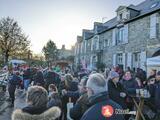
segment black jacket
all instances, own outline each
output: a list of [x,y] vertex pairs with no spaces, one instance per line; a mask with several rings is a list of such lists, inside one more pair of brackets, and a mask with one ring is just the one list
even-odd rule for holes
[[117,83],[117,87],[112,81],[113,80],[109,80],[108,83],[108,90],[109,96],[112,100],[116,102],[120,105],[123,106],[121,107],[125,109],[126,108],[125,99],[125,98],[120,97],[120,93],[122,92],[126,92],[125,91],[123,87],[120,83]]
[[46,75],[45,74],[46,83],[47,85],[51,84],[55,84],[55,73],[51,71],[48,71]]
[[156,106],[153,106],[157,109],[156,110],[160,111],[160,82],[156,82],[156,83],[148,86],[149,91],[151,95],[150,100],[150,102],[154,105]]
[[88,103],[89,105],[88,97],[87,93],[84,93],[84,94],[80,96],[80,97],[77,101],[76,103],[70,111],[70,115],[72,119],[76,120],[80,120],[82,116],[89,107]]
[[39,70],[35,76],[34,81],[34,83],[35,85],[40,84],[40,85],[44,85],[45,83],[43,75],[44,74],[40,71]]
[[[89,102],[91,106],[84,114],[82,118],[80,119],[83,120],[107,120],[107,118],[102,114],[102,108],[106,106],[107,105],[112,106],[113,109],[122,109],[120,105],[119,105],[113,101],[108,97],[108,93],[107,92],[103,92],[95,96],[89,98]],[[124,116],[122,115],[116,114],[114,112],[112,116],[108,118],[110,120],[124,120]]]

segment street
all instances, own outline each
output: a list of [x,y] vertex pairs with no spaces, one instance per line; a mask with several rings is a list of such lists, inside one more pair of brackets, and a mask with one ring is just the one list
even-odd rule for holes
[[17,92],[15,103],[15,104],[14,108],[8,107],[1,113],[0,114],[0,120],[11,120],[11,117],[13,110],[20,108],[22,108],[26,105],[25,101],[25,97],[22,97],[22,92]]

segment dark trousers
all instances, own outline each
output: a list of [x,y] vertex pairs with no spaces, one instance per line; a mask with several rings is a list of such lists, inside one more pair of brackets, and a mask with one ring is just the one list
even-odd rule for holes
[[9,95],[11,100],[11,103],[14,104],[15,96],[16,85],[9,85],[8,88]]

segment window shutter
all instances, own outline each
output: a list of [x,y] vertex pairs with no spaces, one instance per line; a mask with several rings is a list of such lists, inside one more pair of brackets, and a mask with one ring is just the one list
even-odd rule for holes
[[132,53],[127,53],[127,67],[130,67],[131,69],[132,65]]
[[113,54],[113,66],[116,66],[116,54]]
[[74,54],[77,55],[77,45],[75,45],[75,47]]
[[126,63],[126,55],[127,54],[123,53],[123,60],[122,58],[123,62],[123,68],[125,71]]
[[77,54],[79,54],[79,44],[78,42],[77,49]]
[[145,52],[141,52],[140,57],[140,65],[141,69],[146,70],[146,52],[144,51]]
[[96,50],[99,50],[99,44],[100,40],[99,42],[99,36],[97,36],[96,41]]
[[92,70],[94,65],[92,64],[94,64],[93,61],[93,56],[89,57],[91,58],[90,61],[90,69]]
[[156,25],[157,21],[156,14],[152,14],[150,17],[150,39],[155,38],[156,38],[156,32],[157,34],[156,29]]
[[85,49],[84,47],[85,50],[84,50],[86,54],[87,50],[86,51],[87,47],[87,41],[85,41],[85,47],[84,45]]
[[83,41],[81,44],[81,54],[83,51]]
[[112,46],[115,46],[116,44],[116,29],[113,29],[112,34]]
[[91,51],[93,51],[93,39],[91,39]]
[[127,23],[124,27],[124,43],[128,43],[128,25]]

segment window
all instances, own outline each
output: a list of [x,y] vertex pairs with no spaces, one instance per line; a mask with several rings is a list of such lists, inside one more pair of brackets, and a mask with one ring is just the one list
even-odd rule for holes
[[141,55],[140,57],[140,52],[137,52],[133,54],[133,67],[136,68],[142,67],[139,65],[141,64],[140,60],[141,61],[140,59]]
[[134,53],[134,60],[135,62],[139,62],[140,60],[140,53]]
[[94,43],[92,44],[93,50],[98,50],[99,48],[99,40],[98,36],[95,36],[92,41]]
[[123,43],[124,41],[124,28],[120,28],[118,29],[117,38],[117,44]]
[[119,19],[121,20],[123,16],[122,12],[120,15],[119,13]]
[[124,54],[121,53],[117,54],[117,64],[121,65],[122,63],[123,65],[123,55]]
[[110,46],[109,45],[109,40],[108,39],[104,39],[104,47]]

